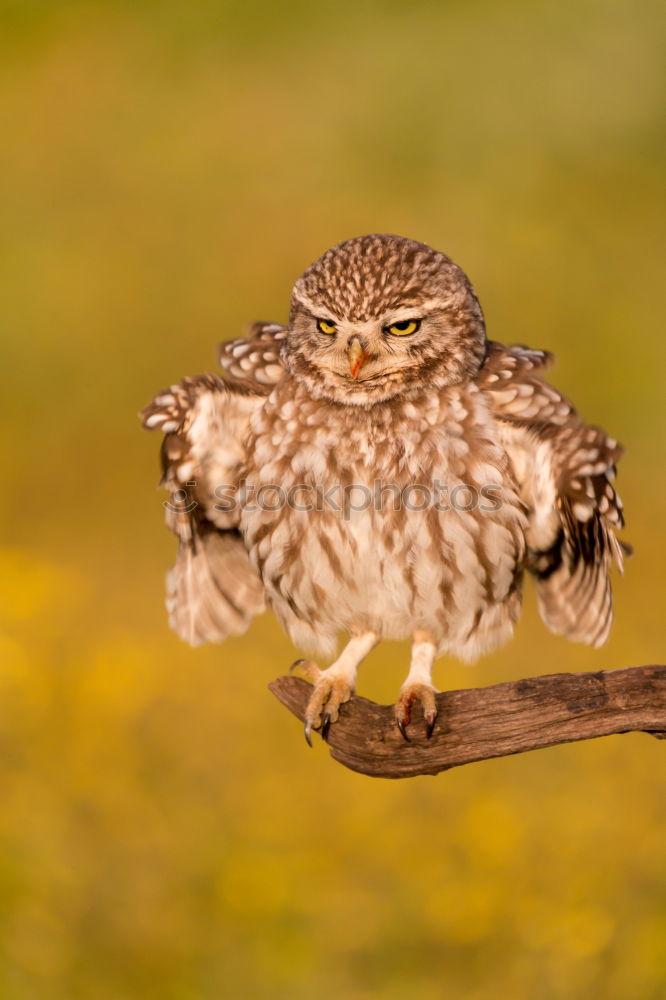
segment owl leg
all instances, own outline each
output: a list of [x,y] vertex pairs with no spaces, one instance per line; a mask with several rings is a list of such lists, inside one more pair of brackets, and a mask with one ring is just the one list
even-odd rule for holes
[[436,690],[432,684],[431,673],[436,654],[436,645],[427,631],[418,630],[414,632],[409,674],[401,688],[395,707],[395,716],[397,725],[404,739],[410,741],[406,731],[411,715],[411,707],[414,701],[420,701],[423,708],[427,737],[431,738],[437,714],[435,699]]
[[311,730],[321,727],[321,736],[325,740],[331,724],[338,719],[340,705],[349,700],[353,693],[358,666],[379,641],[379,636],[373,632],[368,632],[358,635],[352,636],[336,661],[327,669],[322,671],[311,661],[297,661],[292,668],[297,667],[314,683],[314,689],[306,709],[305,720],[305,738],[311,747]]

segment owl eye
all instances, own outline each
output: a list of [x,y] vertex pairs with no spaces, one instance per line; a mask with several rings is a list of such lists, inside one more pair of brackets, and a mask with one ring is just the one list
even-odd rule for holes
[[337,331],[336,325],[324,319],[317,319],[316,321],[317,329],[322,333],[328,335],[334,335]]
[[385,332],[395,336],[408,336],[416,332],[419,328],[421,324],[421,320],[415,320],[407,320],[394,323],[389,325],[384,328]]

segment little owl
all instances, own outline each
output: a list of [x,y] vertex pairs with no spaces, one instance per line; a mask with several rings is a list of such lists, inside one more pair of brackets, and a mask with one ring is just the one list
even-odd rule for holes
[[381,639],[412,639],[411,663],[394,708],[397,724],[406,739],[412,702],[421,701],[428,737],[437,723],[431,671],[436,657],[447,652],[468,661],[508,640],[519,614],[524,570],[534,576],[540,616],[551,631],[597,647],[606,640],[613,620],[609,565],[622,565],[623,547],[613,532],[624,523],[613,479],[621,448],[600,429],[584,424],[571,404],[540,376],[552,357],[547,352],[487,341],[482,310],[467,276],[448,257],[423,244],[393,235],[368,235],[341,243],[312,264],[294,286],[288,326],[256,323],[247,337],[222,344],[221,363],[227,373],[189,377],[157,395],[142,414],[144,426],[164,431],[162,454],[168,525],[180,539],[177,560],[167,579],[169,622],[192,645],[241,633],[268,602],[296,645],[331,657],[341,631],[349,640],[331,666],[322,671],[311,661],[297,661],[315,684],[306,712],[306,738],[318,727],[324,736],[353,692],[358,665]]

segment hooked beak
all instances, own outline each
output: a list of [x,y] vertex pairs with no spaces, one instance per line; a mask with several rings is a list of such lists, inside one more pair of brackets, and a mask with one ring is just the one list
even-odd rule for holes
[[352,337],[347,347],[347,351],[349,362],[351,377],[356,380],[363,365],[368,360],[369,356],[362,346],[358,337]]

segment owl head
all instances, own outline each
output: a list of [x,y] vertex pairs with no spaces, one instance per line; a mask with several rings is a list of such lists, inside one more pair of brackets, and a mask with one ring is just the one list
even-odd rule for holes
[[284,361],[294,376],[305,382],[312,396],[346,404],[369,406],[428,386],[441,387],[465,382],[475,376],[484,357],[486,340],[483,313],[471,284],[462,270],[445,255],[421,243],[393,235],[374,234],[351,239],[331,249],[309,267],[295,285],[292,293],[289,331],[284,349]]

